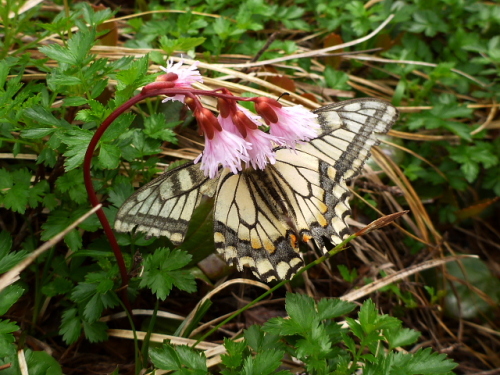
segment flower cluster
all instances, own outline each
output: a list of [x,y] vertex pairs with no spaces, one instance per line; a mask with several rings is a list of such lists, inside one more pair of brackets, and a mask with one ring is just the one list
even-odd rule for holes
[[[172,94],[166,93],[167,97],[164,101],[175,100],[183,102],[193,111],[198,123],[200,131],[205,137],[205,149],[194,162],[198,163],[201,159],[201,168],[208,177],[213,178],[218,175],[220,167],[227,168],[236,174],[244,168],[264,169],[267,163],[275,163],[275,146],[283,146],[294,149],[297,143],[309,141],[317,136],[319,125],[316,119],[316,115],[301,106],[284,107],[276,100],[264,97],[244,98],[234,96],[226,89],[210,91],[196,90],[192,85],[197,82],[202,82],[202,78],[197,68],[198,62],[185,66],[182,61],[176,64],[169,62],[166,67],[161,69],[167,74],[159,76],[155,82],[146,86],[143,90],[164,89],[172,89]],[[218,98],[218,117],[201,105],[198,95],[209,95]],[[237,101],[252,101],[255,105],[256,115],[238,104]]]

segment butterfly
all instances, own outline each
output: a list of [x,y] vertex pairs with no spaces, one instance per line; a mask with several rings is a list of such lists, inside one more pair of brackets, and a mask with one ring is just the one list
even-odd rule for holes
[[350,195],[346,181],[358,174],[369,157],[371,147],[380,143],[376,135],[387,133],[399,116],[396,108],[383,100],[366,98],[344,101],[315,109],[321,128],[317,137],[308,142],[297,145],[295,150],[282,147],[275,147],[276,163],[267,165],[264,170],[247,168],[236,175],[226,168],[214,179],[207,178],[200,169],[200,165],[190,162],[168,171],[144,186],[126,200],[117,213],[115,228],[118,232],[141,231],[149,237],[167,236],[176,246],[183,242],[192,215],[204,195],[215,198],[213,215],[215,247],[230,265],[236,265],[240,271],[247,265],[257,277],[266,282],[291,278],[304,264],[299,248],[299,242],[314,244],[325,253],[329,244],[337,245],[350,234],[346,219],[350,214],[348,199]]

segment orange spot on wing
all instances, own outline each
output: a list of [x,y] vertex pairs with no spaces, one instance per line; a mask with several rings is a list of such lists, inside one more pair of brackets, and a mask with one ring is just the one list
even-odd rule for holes
[[327,221],[323,215],[319,214],[317,214],[316,217],[317,222],[323,227],[326,227],[328,225]]
[[310,241],[313,237],[307,234],[304,234],[302,237],[302,241],[305,242],[306,242]]
[[266,240],[263,245],[264,249],[270,253],[270,254],[274,253],[274,252],[276,249],[272,241]]
[[253,249],[261,249],[262,247],[262,245],[259,239],[257,238],[252,238],[251,241],[251,245]]

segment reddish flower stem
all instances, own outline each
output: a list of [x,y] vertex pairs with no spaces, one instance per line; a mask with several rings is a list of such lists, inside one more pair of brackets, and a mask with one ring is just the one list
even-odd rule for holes
[[[84,180],[89,199],[93,207],[97,206],[99,202],[92,183],[91,170],[91,162],[99,141],[104,133],[117,117],[134,105],[143,100],[149,97],[164,95],[171,96],[179,94],[193,99],[195,107],[201,107],[201,104],[195,95],[203,95],[216,97],[234,101],[252,101],[256,98],[248,98],[238,97],[225,93],[229,91],[224,89],[210,90],[205,90],[174,88],[162,88],[156,89],[151,87],[144,90],[136,96],[130,99],[115,110],[107,117],[93,135],[86,152],[83,164],[83,168]],[[130,278],[127,271],[123,256],[113,231],[101,207],[96,213],[103,227],[103,229],[109,241],[117,262],[122,281],[122,298],[128,310],[131,311],[131,307],[128,298],[126,288]]]

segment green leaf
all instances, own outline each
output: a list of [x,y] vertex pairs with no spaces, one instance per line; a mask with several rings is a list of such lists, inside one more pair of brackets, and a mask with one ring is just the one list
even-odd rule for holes
[[[40,106],[34,106],[23,111],[23,116],[24,116],[42,125],[49,126],[60,126],[66,124],[55,117],[49,110],[44,107]],[[34,132],[47,132],[47,129],[29,129],[27,131],[29,135],[29,131]],[[50,128],[50,130],[54,131],[54,128]],[[22,133],[24,137],[25,133]],[[47,133],[47,135],[51,133]]]
[[39,51],[46,55],[46,56],[59,62],[60,63],[66,63],[74,66],[77,62],[76,58],[67,48],[57,44],[53,44],[51,45],[43,46],[39,48]]
[[69,171],[81,165],[83,161],[85,154],[93,134],[91,131],[75,128],[74,128],[61,135],[61,141],[68,146],[68,150],[64,154],[67,158],[65,161],[66,171]]
[[62,193],[68,193],[71,200],[78,204],[82,204],[88,201],[88,198],[84,183],[83,174],[81,170],[76,170],[76,169],[68,172],[59,177],[56,181],[56,189]]
[[390,329],[386,329],[383,333],[390,345],[389,349],[393,349],[399,347],[409,345],[415,343],[422,333],[411,329],[405,328],[392,328]]
[[0,320],[0,358],[15,355],[16,351],[16,346],[14,345],[15,341],[14,335],[12,333],[20,329],[17,325],[13,322],[8,321],[10,320]]
[[376,333],[375,330],[387,329],[393,327],[398,327],[401,325],[401,321],[396,318],[391,317],[387,315],[379,315],[377,312],[376,307],[372,300],[366,300],[363,304],[358,315],[359,319],[359,323],[366,334]]
[[74,343],[79,337],[81,333],[82,325],[81,319],[77,315],[77,308],[71,308],[64,311],[62,315],[62,319],[59,334],[63,335],[63,340],[68,344]]
[[331,319],[336,318],[348,314],[356,308],[356,304],[338,299],[328,299],[324,298],[319,301],[317,306],[318,312],[318,320]]
[[284,356],[284,352],[270,349],[264,352],[258,353],[255,356],[255,358],[247,357],[244,362],[243,368],[242,375],[251,375],[256,374],[265,375],[269,374],[274,373],[277,368],[281,365],[281,361]]
[[150,357],[155,367],[164,370],[176,371],[181,369],[181,362],[179,357],[175,349],[170,345],[164,343],[161,347],[157,348],[151,348],[149,352]]
[[163,114],[153,114],[148,118],[146,118],[144,124],[145,128],[144,133],[150,137],[156,139],[158,139],[174,143],[177,143],[177,139],[175,133],[167,127],[173,127],[179,125],[183,121],[176,121],[172,123],[166,123],[166,120]]
[[12,240],[8,232],[2,231],[0,234],[0,260],[1,258],[0,267],[0,274],[8,271],[22,260],[27,255],[27,251],[23,250],[16,252],[10,252],[12,245]]
[[26,350],[25,355],[26,361],[28,366],[29,374],[32,375],[63,375],[62,369],[60,365],[56,359],[49,354],[43,351],[36,351]]
[[119,147],[110,144],[102,143],[100,149],[98,159],[101,164],[103,168],[110,169],[116,169],[120,162],[121,151]]
[[107,330],[108,328],[106,324],[102,322],[94,322],[90,323],[83,320],[83,328],[86,338],[92,343],[100,342],[108,340]]
[[315,307],[314,300],[310,297],[306,295],[287,293],[286,298],[286,302],[285,307],[287,312],[292,319],[302,327],[306,330],[310,329],[317,324],[317,313]]
[[116,207],[121,207],[125,200],[133,194],[135,190],[129,183],[119,183],[121,184],[116,184],[112,186],[108,194],[108,200]]
[[[30,172],[26,169],[21,169],[11,173],[3,183],[1,183],[4,192],[3,203],[6,208],[18,213],[24,214],[30,196],[31,176]],[[5,177],[8,173],[2,172]]]
[[17,302],[24,292],[24,288],[18,285],[14,284],[8,286],[0,292],[0,316],[6,314],[11,307]]
[[36,128],[32,129],[26,129],[21,131],[21,137],[29,139],[39,139],[49,135],[53,133],[56,129],[54,128]]
[[[95,38],[95,33],[94,29],[89,29],[85,30],[81,30],[73,35],[71,39],[68,40],[67,47],[62,47],[55,45],[41,47],[40,50],[48,56],[61,62],[65,62],[71,65],[82,65],[90,50],[93,46]],[[60,48],[53,48],[51,52],[50,48],[56,46]],[[53,51],[57,51],[55,55]],[[60,58],[64,60],[57,60]]]
[[176,347],[177,354],[180,360],[181,364],[187,368],[195,370],[207,372],[206,358],[203,352],[199,352],[195,350],[190,347],[182,345]]
[[412,355],[408,355],[404,353],[397,353],[394,357],[394,366],[400,370],[396,373],[415,374],[445,374],[454,369],[457,365],[451,360],[446,358],[446,354],[433,353],[431,348],[427,348],[425,349],[420,349]]
[[242,341],[238,342],[231,340],[227,338],[224,338],[224,347],[226,348],[227,354],[221,355],[221,360],[223,365],[227,367],[232,369],[236,369],[242,366],[243,362],[243,356],[244,352],[247,347],[246,341]]
[[158,298],[164,300],[169,294],[174,285],[180,289],[189,292],[193,292],[197,289],[194,281],[194,277],[186,271],[179,271],[177,270],[187,265],[191,261],[191,256],[187,253],[181,250],[176,250],[172,252],[164,247],[156,250],[154,254],[149,255],[144,262],[144,271],[142,279],[140,283],[140,287],[148,287],[156,294]]
[[53,297],[55,296],[69,293],[73,289],[74,285],[73,282],[65,278],[61,277],[55,277],[54,280],[44,285],[41,290],[43,294],[49,297]]

